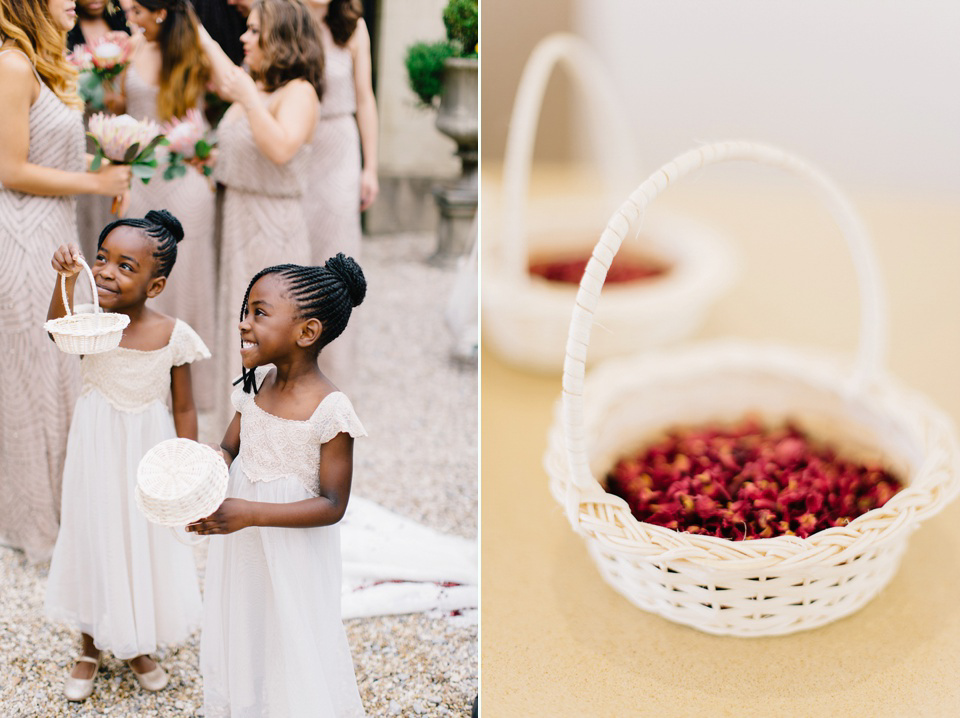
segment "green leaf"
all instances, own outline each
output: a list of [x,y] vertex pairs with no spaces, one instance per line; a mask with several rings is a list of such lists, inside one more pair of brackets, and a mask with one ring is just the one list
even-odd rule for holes
[[138,158],[147,159],[157,146],[162,144],[164,145],[169,144],[164,135],[158,135],[147,144],[139,154]]
[[[94,138],[95,148],[94,156],[90,166],[90,170],[95,172],[99,170],[104,156],[98,142],[96,142],[96,138]],[[88,133],[88,136],[93,136]]]
[[127,149],[124,155],[122,163],[125,164],[130,164],[134,162],[138,156],[140,147],[139,143],[135,143]]
[[176,166],[171,164],[166,167],[163,173],[163,180],[169,181],[175,178],[175,174]]
[[212,149],[212,145],[204,139],[199,139],[195,145],[195,154],[198,159],[207,159],[210,155]]
[[209,177],[213,174],[213,168],[209,166],[204,166],[202,170],[204,176]]
[[133,176],[142,179],[146,184],[155,172],[155,168],[147,164],[139,163],[133,163],[131,166]]

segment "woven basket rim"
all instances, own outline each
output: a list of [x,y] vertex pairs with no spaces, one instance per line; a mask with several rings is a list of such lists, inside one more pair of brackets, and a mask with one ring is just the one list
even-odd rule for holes
[[[182,526],[209,515],[226,499],[229,470],[223,458],[209,446],[186,438],[174,438],[160,442],[145,453],[138,464],[135,497],[139,508],[149,521],[162,525],[174,527]],[[189,503],[189,497],[163,498],[146,495],[141,486],[147,471],[162,475],[172,461],[184,458],[185,451],[188,459],[201,459],[206,468],[202,476],[196,475],[196,482],[216,482],[214,489],[203,503]],[[196,483],[195,492],[207,487],[204,483]],[[154,503],[165,503],[163,510],[158,512]]]

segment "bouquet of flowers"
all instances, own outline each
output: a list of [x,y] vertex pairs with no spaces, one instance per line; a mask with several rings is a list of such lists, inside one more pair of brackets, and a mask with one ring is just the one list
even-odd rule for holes
[[122,31],[111,31],[102,37],[88,44],[77,45],[68,56],[69,61],[78,68],[78,92],[85,103],[96,109],[103,109],[104,87],[109,85],[123,70],[129,61],[133,48],[131,37]]
[[141,179],[144,184],[148,183],[154,174],[158,163],[154,151],[158,145],[167,143],[159,126],[151,120],[145,119],[140,122],[127,114],[116,116],[97,112],[90,118],[87,136],[93,140],[95,148],[91,169],[97,171],[104,157],[114,164],[124,164],[131,165],[133,176]]
[[184,118],[174,118],[163,126],[163,132],[166,139],[167,151],[167,165],[163,174],[164,180],[171,180],[186,175],[186,163],[195,164],[206,177],[212,175],[212,167],[208,161],[214,144],[207,138],[205,125],[202,114],[197,108],[190,108]]

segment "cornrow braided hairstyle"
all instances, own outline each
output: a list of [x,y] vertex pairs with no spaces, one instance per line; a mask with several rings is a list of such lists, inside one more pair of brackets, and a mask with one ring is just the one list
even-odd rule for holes
[[[322,266],[305,266],[290,264],[279,265],[263,269],[254,276],[246,290],[241,308],[240,321],[244,320],[248,311],[248,302],[251,289],[258,280],[267,274],[277,274],[285,280],[289,291],[303,319],[317,319],[322,325],[322,331],[315,345],[318,351],[338,337],[346,327],[354,307],[362,303],[366,292],[366,282],[362,270],[354,259],[341,253],[330,259]],[[236,383],[242,381],[244,393],[257,393],[254,371],[243,368],[241,377]]]
[[152,256],[156,259],[154,276],[168,277],[177,258],[177,245],[184,235],[182,226],[178,219],[166,209],[148,211],[144,218],[121,218],[109,223],[101,232],[97,244],[98,250],[108,234],[114,229],[121,226],[127,226],[139,229],[153,240],[157,246]]

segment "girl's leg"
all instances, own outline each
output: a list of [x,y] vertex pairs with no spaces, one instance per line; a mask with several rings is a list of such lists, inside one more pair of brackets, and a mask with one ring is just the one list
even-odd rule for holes
[[151,658],[147,655],[141,655],[127,661],[133,671],[140,674],[148,673],[158,667],[158,664]]
[[[74,666],[70,675],[75,678],[86,680],[93,678],[97,669],[97,664],[92,663],[85,661],[78,661]],[[95,647],[93,637],[85,633],[82,633],[82,655],[91,658],[98,659],[100,651]]]

